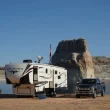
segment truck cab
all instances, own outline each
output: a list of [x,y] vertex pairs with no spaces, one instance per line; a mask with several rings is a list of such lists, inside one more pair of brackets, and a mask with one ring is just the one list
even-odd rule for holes
[[91,79],[88,78],[87,79],[83,79],[79,82],[77,83],[76,90],[76,98],[80,98],[80,96],[85,95],[90,95],[94,98],[96,98],[97,94],[101,94],[101,96],[104,96],[105,90],[105,86],[104,82],[101,82],[99,78],[91,78],[93,79],[89,78]]

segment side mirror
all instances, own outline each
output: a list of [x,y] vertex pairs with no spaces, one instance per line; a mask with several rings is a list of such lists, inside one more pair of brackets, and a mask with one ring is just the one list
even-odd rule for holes
[[79,85],[79,82],[77,82],[77,85]]
[[104,81],[103,83],[102,81],[101,84],[105,85]]

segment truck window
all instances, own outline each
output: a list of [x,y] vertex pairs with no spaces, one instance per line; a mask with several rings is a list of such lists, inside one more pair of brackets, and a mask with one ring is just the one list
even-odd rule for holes
[[96,84],[96,79],[83,79],[81,83],[84,84]]

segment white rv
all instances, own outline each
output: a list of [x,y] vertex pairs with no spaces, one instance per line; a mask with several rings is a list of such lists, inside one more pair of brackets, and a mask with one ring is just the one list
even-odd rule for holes
[[56,96],[56,93],[59,93],[66,92],[67,88],[67,70],[64,68],[52,65],[46,64],[37,63],[27,62],[23,62],[25,63],[15,64],[9,64],[5,65],[5,71],[6,83],[8,84],[12,84],[13,86],[13,93],[18,96],[21,95],[35,95],[37,93],[41,92],[45,92],[47,95]]

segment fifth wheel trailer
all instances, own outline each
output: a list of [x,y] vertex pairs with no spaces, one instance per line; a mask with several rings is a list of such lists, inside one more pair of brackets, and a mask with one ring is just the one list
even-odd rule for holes
[[29,62],[29,63],[24,62],[22,63],[14,63],[5,65],[5,73],[6,83],[8,84],[12,84],[13,86],[13,93],[18,96],[20,95],[28,96],[32,96],[36,94],[37,93],[41,92],[45,93],[44,92],[48,95],[55,96],[57,92],[58,93],[62,93],[67,91],[67,70],[64,68],[48,64],[34,63]]

